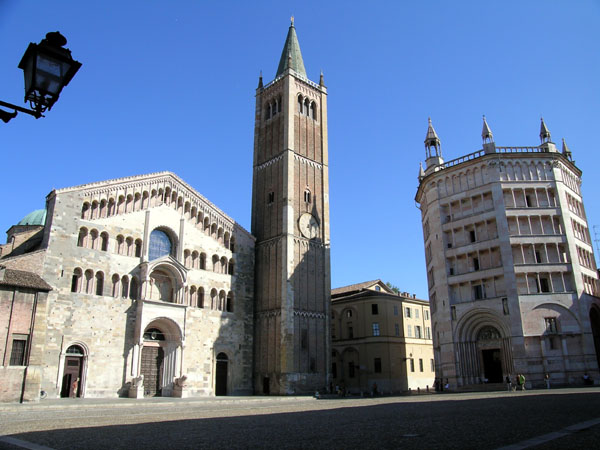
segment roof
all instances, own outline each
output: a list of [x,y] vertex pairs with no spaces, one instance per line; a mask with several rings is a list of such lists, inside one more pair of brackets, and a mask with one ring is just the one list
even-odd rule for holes
[[38,225],[45,226],[46,215],[47,213],[46,209],[40,209],[33,211],[26,215],[17,225]]
[[293,69],[296,72],[306,78],[307,76],[301,53],[299,44],[294,25],[293,17],[292,19],[281,56],[275,79],[281,75],[289,68]]
[[389,293],[393,292],[385,284],[381,279],[375,279],[377,280],[368,281],[333,289],[331,292],[332,296],[339,296],[356,292],[367,289],[372,286],[377,284],[383,287]]
[[42,291],[49,291],[53,288],[37,274],[30,272],[6,268],[4,266],[0,266],[0,286],[10,286],[26,288]]

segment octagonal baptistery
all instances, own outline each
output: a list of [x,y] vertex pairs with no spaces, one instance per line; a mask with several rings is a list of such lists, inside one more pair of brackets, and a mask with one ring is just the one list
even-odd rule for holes
[[563,140],[562,152],[557,149],[543,120],[541,124],[539,147],[496,147],[491,130],[484,118],[482,135],[483,149],[450,161],[443,161],[440,141],[430,121],[425,141],[426,169],[421,168],[416,199],[421,211],[430,300],[433,322],[433,335],[436,375],[453,388],[483,383],[503,383],[507,376],[514,380],[516,374],[525,374],[527,387],[545,386],[546,374],[553,385],[582,385],[586,376],[598,381],[600,356],[600,287],[581,190],[581,170],[575,166],[571,152]]
[[[253,287],[254,283],[254,237],[173,173],[161,172],[54,190],[47,197],[47,214],[41,242],[36,251],[40,275],[53,287],[46,304],[40,305],[37,320],[46,320],[43,360],[42,388],[50,397],[167,396],[252,394]],[[2,264],[17,268],[24,255],[3,254]]]

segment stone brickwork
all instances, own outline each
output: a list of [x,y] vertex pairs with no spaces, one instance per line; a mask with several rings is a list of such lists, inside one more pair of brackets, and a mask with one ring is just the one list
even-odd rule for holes
[[[254,237],[172,173],[165,172],[85,185],[53,191],[48,196],[48,212],[41,251],[14,257],[8,256],[1,262],[15,265],[28,259],[41,261],[39,273],[53,288],[46,307],[39,313],[44,322],[43,343],[34,343],[42,353],[43,369],[32,371],[50,397],[69,395],[69,385],[78,378],[75,396],[100,397],[133,395],[136,386],[144,386],[140,392],[148,394],[141,378],[147,368],[141,361],[148,347],[161,347],[163,357],[157,369],[158,395],[213,395],[217,393],[252,394],[253,293],[254,285]],[[151,248],[157,241],[152,236],[155,229],[170,242],[171,248],[157,257]],[[225,376],[216,377],[217,357],[227,359]],[[147,329],[159,330],[161,338],[152,342]],[[70,374],[69,366],[79,364],[79,373]]]

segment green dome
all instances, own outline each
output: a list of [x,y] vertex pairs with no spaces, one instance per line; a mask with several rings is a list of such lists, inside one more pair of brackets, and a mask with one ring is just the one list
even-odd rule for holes
[[32,212],[26,215],[17,225],[38,225],[45,226],[46,215],[47,213],[46,209],[40,209]]

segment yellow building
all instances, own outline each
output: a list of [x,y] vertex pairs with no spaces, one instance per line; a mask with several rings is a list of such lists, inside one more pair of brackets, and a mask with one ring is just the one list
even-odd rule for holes
[[380,280],[375,280],[338,288],[332,290],[331,324],[332,348],[332,381],[334,386],[344,387],[349,394],[372,393],[375,384],[379,393],[396,393],[411,390],[432,388],[434,384],[435,372],[429,303],[409,293],[396,293]]

